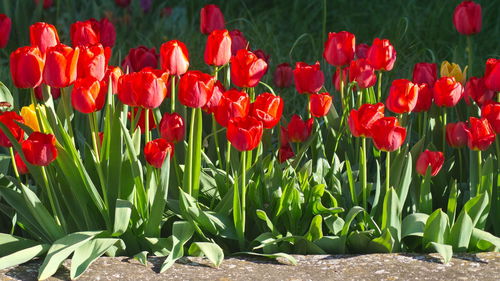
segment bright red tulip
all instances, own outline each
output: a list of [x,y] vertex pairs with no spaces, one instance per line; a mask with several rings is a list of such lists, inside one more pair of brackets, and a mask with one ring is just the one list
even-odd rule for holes
[[434,94],[434,101],[437,106],[441,106],[452,107],[456,105],[463,96],[463,87],[460,82],[457,82],[454,77],[442,77],[435,82],[433,90]]
[[471,77],[468,81],[465,87],[464,94],[464,98],[468,105],[471,103],[471,99],[475,101],[480,106],[492,100],[495,94],[494,91],[488,89],[485,85],[483,78]]
[[473,117],[469,117],[469,126],[466,130],[468,143],[468,147],[472,150],[487,150],[489,147],[495,140],[496,135],[491,125],[487,119],[483,117],[481,119]]
[[310,94],[319,92],[323,86],[324,82],[324,75],[320,68],[320,63],[318,62],[312,65],[309,65],[303,62],[297,62],[294,70],[293,71],[294,75],[294,79],[296,90],[300,93],[308,93]]
[[333,32],[328,33],[328,38],[324,45],[324,49],[323,56],[330,65],[337,66],[343,66],[349,64],[353,60],[356,46],[355,41],[355,35],[346,31],[342,31],[337,33]]
[[[141,132],[141,134],[144,134],[146,130],[145,121],[145,114],[146,110],[142,109],[138,120],[136,126],[136,128],[140,128]],[[148,125],[149,132],[157,127],[154,119],[154,115],[152,110],[149,110],[149,116],[148,114],[149,122],[149,127]],[[137,115],[138,111],[138,107],[134,107],[132,111],[133,111],[133,116],[134,120]],[[128,112],[127,118],[132,122],[133,122],[132,116],[131,112]]]
[[426,149],[425,151],[421,153],[417,160],[416,165],[416,171],[421,175],[425,175],[428,167],[430,166],[431,170],[431,176],[435,176],[438,174],[442,167],[444,163],[444,155],[442,152],[438,151],[430,151]]
[[390,89],[389,95],[386,101],[386,105],[389,110],[395,113],[399,114],[411,112],[415,107],[417,103],[418,96],[419,86],[406,79],[399,79],[393,81]]
[[158,76],[153,72],[144,69],[141,71],[121,76],[118,83],[118,98],[125,104],[132,106],[138,106],[149,109],[153,109],[159,106],[165,98],[167,93],[164,78]]
[[367,57],[367,61],[377,70],[389,71],[393,68],[396,58],[396,51],[388,39],[383,39],[375,38],[368,52]]
[[5,48],[9,40],[11,31],[12,24],[11,20],[8,16],[4,14],[0,14],[0,49]]
[[242,119],[232,119],[229,121],[226,133],[226,136],[228,140],[237,150],[242,151],[249,151],[255,149],[259,144],[262,138],[263,131],[263,127],[262,122],[250,116]]
[[38,86],[42,83],[42,76],[44,65],[44,59],[42,54],[37,47],[26,46],[19,48],[13,52],[10,56],[10,67],[12,79],[16,87],[21,88],[34,88]]
[[430,108],[432,104],[433,98],[433,91],[430,85],[425,83],[423,83],[418,85],[419,89],[418,90],[418,95],[417,102],[413,110],[411,111],[416,112],[428,111]]
[[110,22],[108,18],[103,18],[99,21],[100,33],[100,43],[105,47],[113,47],[115,43],[116,39],[116,32],[115,27],[112,22]]
[[22,150],[24,155],[26,159],[30,164],[38,166],[47,166],[53,161],[57,158],[58,152],[56,146],[56,139],[54,135],[50,134],[46,134],[39,132],[32,132],[28,138],[28,139],[22,142]]
[[280,146],[278,153],[278,158],[280,163],[282,163],[289,159],[290,159],[295,156],[294,152],[292,149],[291,145],[288,143],[286,145],[282,146]]
[[43,82],[52,87],[59,88],[69,87],[77,78],[77,68],[80,51],[78,47],[74,49],[68,46],[59,43],[58,45],[48,48],[46,54],[45,65],[43,73]]
[[486,118],[489,122],[496,134],[500,134],[500,103],[496,102],[492,102],[487,104],[482,107],[481,113],[481,117]]
[[353,136],[358,137],[360,136],[365,137],[371,137],[371,128],[375,121],[384,117],[384,103],[378,103],[376,104],[363,104],[358,110],[352,109],[349,115],[348,120],[348,124],[351,132]]
[[290,87],[293,83],[293,70],[291,66],[287,63],[282,63],[276,67],[274,74],[274,83],[277,87],[281,88],[285,88]]
[[284,105],[283,99],[279,96],[269,93],[262,93],[256,97],[255,101],[251,105],[251,115],[255,118],[263,123],[263,128],[270,129],[277,125],[280,120],[281,119]]
[[259,59],[256,55],[251,52],[243,49],[238,51],[236,55],[231,58],[231,63],[230,67],[231,75],[231,80],[236,86],[241,87],[254,87],[258,84],[260,80],[267,70],[267,63],[263,59]]
[[222,66],[229,62],[231,55],[231,38],[228,31],[224,29],[225,30],[215,30],[211,32],[207,39],[204,56],[205,63],[209,65]]
[[377,149],[388,152],[394,151],[401,147],[405,140],[407,131],[406,132],[406,128],[400,126],[397,118],[393,117],[383,117],[374,122],[371,128],[371,135],[373,139],[374,144]]
[[111,86],[112,92],[112,94],[117,94],[118,92],[118,83],[119,79],[123,74],[123,72],[120,67],[116,66],[108,66],[104,77],[103,80],[107,83],[111,82],[112,88]]
[[180,142],[184,139],[185,131],[185,123],[183,117],[177,113],[173,112],[175,113],[169,114],[171,113],[165,113],[162,118],[159,124],[160,133],[161,137],[169,142],[174,143]]
[[458,32],[464,35],[470,35],[478,33],[481,31],[482,21],[482,13],[480,5],[472,1],[464,1],[456,7],[454,11],[453,18],[453,23]]
[[491,58],[486,61],[486,66],[484,78],[485,80],[485,84],[487,88],[496,92],[500,92],[500,59],[497,59]]
[[[44,100],[43,95],[43,84],[39,86],[35,88],[34,87],[35,96],[37,100],[42,101]],[[50,91],[52,98],[53,99],[55,100],[59,98],[61,94],[60,92],[60,88],[51,87],[50,90]]]
[[159,138],[151,141],[146,144],[144,148],[144,153],[146,161],[152,166],[156,168],[161,168],[168,154],[170,155],[170,159],[172,159],[174,152],[174,145],[163,138]]
[[22,159],[20,155],[16,152],[14,157],[16,166],[18,171],[20,175],[23,175],[29,173],[29,171],[26,164],[25,163]]
[[[340,72],[338,68],[333,75],[332,78],[332,83],[335,87],[336,91],[340,91]],[[347,85],[348,80],[349,68],[343,68],[342,71],[342,80],[344,84],[344,86]]]
[[235,89],[231,89],[223,93],[214,114],[216,121],[222,126],[227,128],[230,119],[241,119],[246,118],[250,110],[250,99],[248,94],[239,91]]
[[434,63],[428,63],[422,62],[420,63],[416,63],[413,70],[413,75],[412,82],[416,84],[420,84],[425,83],[431,86],[434,85],[434,84],[437,79],[437,65]]
[[183,75],[180,80],[179,85],[178,94],[179,100],[183,105],[194,108],[200,108],[206,105],[212,96],[215,80],[211,75],[197,71],[190,71]]
[[50,47],[56,46],[60,43],[58,33],[54,25],[49,24],[44,22],[38,22],[30,26],[30,40],[31,46],[37,46],[42,53],[46,53],[47,49]]
[[446,138],[447,142],[451,147],[458,148],[462,147],[466,145],[467,145],[467,126],[465,122],[459,122],[455,123],[450,123],[446,124]]
[[131,48],[128,54],[122,62],[122,66],[123,70],[127,71],[127,68],[129,73],[139,71],[146,67],[158,68],[158,55],[155,48],[148,49],[148,48],[144,46],[140,46],[136,48]]
[[94,19],[84,21],[78,21],[72,24],[70,30],[70,35],[72,44],[74,47],[79,46],[83,46],[99,44],[100,40],[100,32],[98,29],[98,22]]
[[220,30],[225,28],[225,23],[223,14],[218,6],[213,4],[208,4],[201,9],[200,14],[200,29],[201,33],[205,34],[209,34],[215,30]]
[[357,86],[362,89],[368,88],[374,86],[377,80],[374,68],[364,59],[359,59],[351,61],[349,68],[349,81],[353,81],[357,82]]
[[366,59],[368,52],[368,51],[370,47],[368,44],[361,43],[356,46],[356,58],[359,59]]
[[332,96],[328,95],[330,94],[326,92],[322,93],[314,94],[309,95],[309,106],[310,112],[313,117],[322,117],[327,115],[329,111],[332,104]]
[[171,40],[161,45],[160,52],[161,68],[166,71],[167,71],[172,75],[182,75],[187,72],[189,65],[189,58],[188,51],[184,43],[177,40]]
[[239,50],[243,49],[247,49],[249,48],[249,44],[247,40],[244,36],[242,32],[236,29],[229,32],[232,41],[231,46],[231,50],[232,56],[235,56]]
[[298,115],[294,114],[288,124],[287,131],[287,135],[290,142],[294,142],[295,143],[299,142],[303,142],[308,139],[311,134],[314,120],[315,119],[311,118],[305,121]]
[[106,96],[107,89],[101,89],[101,83],[93,77],[90,76],[85,78],[80,78],[75,81],[71,94],[71,101],[74,108],[78,111],[86,114],[98,111],[103,108]]
[[217,80],[214,85],[214,86],[210,100],[202,107],[202,111],[203,110],[209,114],[215,113],[216,110],[221,98],[223,94],[226,90],[223,85],[219,80]]
[[[17,123],[25,123],[22,117],[17,113],[13,111],[0,112],[0,123],[4,124],[9,130],[14,137],[18,142],[22,141],[24,138],[24,132],[22,128]],[[7,147],[12,147],[12,143],[7,137],[1,129],[0,132],[0,146]]]
[[99,81],[103,79],[107,69],[106,59],[104,49],[101,44],[90,46],[84,46],[80,47],[80,53],[78,61],[78,67],[77,78],[84,78],[90,76],[95,78]]

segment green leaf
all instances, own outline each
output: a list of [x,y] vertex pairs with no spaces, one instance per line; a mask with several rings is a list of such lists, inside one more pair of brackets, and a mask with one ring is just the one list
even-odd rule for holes
[[481,217],[481,216],[483,212],[486,208],[489,202],[489,197],[487,192],[485,192],[480,194],[466,202],[463,209],[468,213],[473,221],[473,226],[475,227]]
[[148,259],[147,261],[147,259],[148,251],[142,251],[134,255],[134,259],[135,259],[145,266],[147,266]]
[[429,250],[434,250],[440,254],[443,257],[444,263],[448,263],[451,260],[453,252],[452,246],[444,244],[434,242],[430,242],[427,246],[426,248]]
[[194,233],[194,229],[190,222],[182,221],[178,221],[173,223],[172,230],[172,248],[169,255],[165,260],[161,267],[160,272],[161,273],[165,271],[172,266],[177,259],[181,258],[184,254],[184,244],[191,238]]
[[343,238],[336,236],[324,236],[319,239],[314,241],[314,243],[318,246],[324,251],[329,254],[344,254],[345,252],[345,238]]
[[429,215],[421,213],[412,213],[414,214],[407,215],[404,219],[402,223],[402,238],[404,238],[408,236],[416,236],[423,237],[423,235],[426,223],[429,217]]
[[188,251],[189,255],[196,256],[206,256],[217,268],[221,264],[224,259],[224,254],[222,248],[215,243],[207,242],[195,242],[193,243],[192,243]]
[[257,217],[265,222],[268,228],[272,231],[273,235],[275,235],[276,236],[280,234],[279,230],[276,228],[275,227],[271,220],[268,217],[265,211],[257,209],[256,212]]
[[[2,255],[0,258],[0,270],[13,266],[17,266],[18,265],[29,261],[34,258],[47,252],[50,246],[47,244],[37,244],[39,245],[28,246],[25,248],[16,251],[7,255]],[[20,246],[15,245],[16,248]]]
[[455,252],[466,252],[469,244],[473,229],[473,223],[470,217],[464,209],[459,216],[457,220],[453,225],[450,232],[449,240],[449,244],[451,244]]
[[372,252],[377,253],[381,252],[382,253],[389,253],[393,252],[394,247],[397,243],[393,237],[392,237],[391,233],[388,229],[384,229],[380,237],[375,238],[368,243],[368,249]]
[[101,256],[112,246],[120,239],[114,238],[95,238],[97,239],[88,240],[84,243],[79,246],[75,251],[71,261],[71,266],[70,275],[71,279],[75,279],[85,272],[88,268],[95,260]]
[[407,154],[407,155],[404,159],[404,167],[402,175],[400,182],[396,187],[396,191],[399,201],[399,212],[402,212],[407,196],[408,192],[412,179],[412,173],[413,169],[412,164],[412,158],[411,154]]
[[317,215],[312,219],[309,230],[305,235],[304,238],[312,242],[317,240],[323,237],[322,226],[322,217],[321,215]]
[[399,251],[399,244],[401,236],[401,219],[399,211],[399,207],[400,205],[397,193],[393,187],[391,187],[385,196],[383,204],[382,213],[382,218],[381,227],[382,231],[387,230],[391,232],[392,237],[396,242],[394,251]]
[[457,181],[458,180],[454,179],[451,184],[451,188],[450,193],[448,199],[447,210],[447,214],[449,218],[450,223],[451,222],[455,221],[455,216],[457,208],[458,189],[457,188]]
[[364,211],[365,210],[361,207],[359,206],[355,206],[351,208],[348,213],[345,220],[345,223],[341,232],[341,236],[345,236],[348,234],[350,226],[352,223],[354,219],[359,213]]
[[8,111],[13,109],[14,107],[14,100],[12,94],[11,94],[9,89],[6,87],[4,83],[0,82],[0,102],[6,102],[10,104],[10,106],[6,107],[2,107],[2,111]]
[[435,242],[440,244],[444,244],[448,240],[449,230],[448,216],[440,209],[438,209],[432,213],[427,220],[423,236],[423,245],[427,245],[430,242]]
[[133,204],[127,200],[117,199],[116,202],[115,215],[115,219],[113,231],[113,236],[119,236],[124,233],[127,229],[130,221],[130,217],[132,212]]
[[472,232],[472,233],[469,245],[469,250],[472,251],[478,250],[483,251],[499,251],[500,249],[500,238],[493,235],[485,231],[475,228],[474,228]]
[[249,252],[237,252],[232,255],[247,255],[263,257],[274,259],[281,258],[283,258],[287,260],[294,265],[297,265],[297,263],[296,259],[292,256],[288,254],[284,253],[263,254],[259,253]]
[[161,168],[160,182],[155,194],[154,195],[153,203],[151,207],[150,216],[146,226],[145,234],[150,237],[155,236],[160,236],[161,228],[162,224],[161,224],[167,200],[169,187],[170,158],[170,153],[168,153],[163,164]]
[[426,172],[426,173],[422,180],[420,187],[419,200],[418,211],[422,213],[430,214],[433,210],[432,205],[432,195],[430,186],[431,182],[431,166],[428,166]]

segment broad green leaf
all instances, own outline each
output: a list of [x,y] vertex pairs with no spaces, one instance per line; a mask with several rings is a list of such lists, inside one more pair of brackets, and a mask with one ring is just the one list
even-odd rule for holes
[[355,230],[357,231],[352,231],[348,236],[346,246],[349,250],[349,252],[364,253],[366,253],[368,249],[368,244],[373,238],[372,232],[370,231],[359,231]]
[[396,192],[398,196],[399,202],[399,211],[400,213],[403,209],[408,193],[409,188],[412,180],[412,173],[413,169],[412,164],[412,158],[411,154],[407,154],[407,155],[404,159],[404,166],[401,177],[400,182],[396,187]]
[[147,266],[148,259],[147,261],[147,259],[148,251],[142,251],[134,255],[134,259],[135,259],[145,266]]
[[467,250],[472,233],[473,229],[473,223],[470,217],[464,209],[460,214],[457,220],[453,225],[450,232],[449,240],[449,244],[451,244],[455,252],[463,252],[467,251]]
[[457,200],[458,196],[457,181],[458,180],[454,179],[451,184],[451,188],[450,193],[448,199],[447,210],[447,214],[449,218],[450,223],[451,222],[455,221],[455,217],[457,209]]
[[345,252],[345,238],[343,238],[336,236],[324,236],[319,239],[314,241],[314,243],[318,246],[324,251],[329,254],[344,254]]
[[322,226],[322,216],[320,215],[316,215],[311,222],[309,230],[305,235],[304,238],[312,242],[313,242],[323,237]]
[[403,219],[402,226],[402,238],[404,238],[408,236],[416,236],[423,237],[423,235],[426,223],[429,217],[429,215],[421,213],[414,213],[408,215]]
[[438,209],[432,213],[427,220],[424,230],[423,239],[423,244],[426,245],[431,242],[435,242],[440,244],[444,244],[448,239],[449,231],[449,224],[447,215],[440,209]]
[[94,261],[105,253],[110,247],[116,243],[120,239],[112,238],[98,238],[87,241],[79,246],[75,251],[71,261],[71,266],[70,275],[71,279],[75,279],[85,272],[88,268]]
[[368,243],[368,249],[372,252],[390,253],[394,251],[393,250],[397,242],[395,240],[392,236],[390,231],[387,229],[383,230],[383,231],[381,236],[373,239],[373,240]]
[[397,193],[392,186],[385,196],[383,204],[382,213],[382,218],[381,227],[382,231],[387,230],[391,231],[391,236],[395,241],[394,249],[390,249],[398,252],[401,235],[401,219],[399,211],[399,207],[400,205]]
[[256,214],[258,218],[264,221],[269,229],[270,230],[272,231],[273,235],[277,236],[278,235],[280,234],[278,229],[276,228],[275,227],[271,220],[270,220],[264,210],[256,210]]
[[469,250],[472,251],[478,250],[483,251],[499,251],[500,249],[500,238],[493,235],[485,231],[475,228],[474,228],[472,232],[472,234],[469,245]]
[[466,202],[463,209],[468,213],[473,221],[473,226],[475,227],[481,217],[481,216],[483,212],[486,208],[488,204],[489,200],[489,197],[487,192],[485,192],[480,194]]
[[2,107],[2,111],[8,111],[13,109],[14,107],[14,100],[12,95],[10,91],[5,85],[4,83],[0,82],[0,102],[5,102],[9,104],[9,106],[7,107]]
[[339,234],[344,226],[345,222],[341,217],[330,215],[324,219],[326,225],[331,232],[335,235]]
[[444,263],[448,263],[451,260],[453,252],[452,246],[444,244],[434,242],[430,242],[427,246],[426,248],[431,251],[434,250],[440,254],[443,257]]
[[341,236],[345,236],[348,234],[350,226],[352,223],[354,219],[359,213],[364,211],[365,210],[361,207],[359,206],[355,206],[351,208],[348,213],[345,220],[345,223],[341,232]]
[[132,203],[127,200],[117,199],[116,202],[115,214],[115,218],[113,232],[113,236],[118,236],[124,233],[127,229],[129,224],[133,206]]
[[[18,265],[29,261],[38,256],[43,254],[47,252],[50,246],[47,244],[37,244],[39,245],[28,246],[25,248],[20,249],[12,253],[5,255],[3,253],[1,258],[0,256],[0,270],[13,266],[17,266]],[[18,247],[16,244],[12,246]]]
[[263,254],[251,252],[237,252],[233,254],[236,255],[242,255],[240,254],[255,256],[270,258],[272,259],[283,258],[287,260],[294,265],[297,265],[297,263],[296,259],[292,256],[288,254],[284,253],[283,253]]
[[170,159],[170,154],[168,153],[163,164],[161,168],[160,182],[157,189],[154,195],[153,203],[151,207],[150,216],[146,226],[145,235],[151,237],[160,235],[162,218],[164,213],[168,195],[169,185]]
[[422,179],[420,187],[419,198],[418,212],[423,213],[429,214],[432,213],[433,208],[432,207],[432,195],[430,186],[431,182],[431,166],[428,166],[426,172],[425,176]]
[[189,255],[196,256],[206,256],[217,268],[221,264],[224,259],[224,254],[222,248],[215,243],[209,242],[195,242],[193,243],[192,243],[188,251]]
[[191,238],[194,233],[194,229],[190,222],[182,221],[178,221],[173,223],[172,230],[172,248],[169,255],[167,257],[161,267],[160,272],[161,273],[165,271],[172,266],[177,259],[181,258],[184,254],[184,244]]

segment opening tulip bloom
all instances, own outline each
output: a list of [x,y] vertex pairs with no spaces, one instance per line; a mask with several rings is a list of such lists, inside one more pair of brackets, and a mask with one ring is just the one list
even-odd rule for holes
[[229,32],[231,39],[231,50],[232,56],[235,56],[239,50],[244,49],[246,49],[245,50],[249,48],[249,44],[247,40],[243,34],[240,30],[234,29],[236,30],[232,30]]
[[55,26],[44,22],[38,22],[30,26],[30,40],[31,46],[37,46],[41,52],[45,54],[48,48],[58,45],[60,42],[57,30],[56,30]]
[[349,81],[353,82],[354,80],[359,88],[364,89],[374,86],[377,80],[374,68],[364,59],[352,60],[349,67]]
[[378,120],[384,117],[384,103],[378,103],[376,104],[363,104],[358,110],[352,109],[350,113],[347,121],[351,132],[354,137],[371,137],[371,128],[374,123]]
[[318,117],[316,118],[322,117],[327,115],[332,105],[332,96],[328,95],[330,94],[326,92],[324,93],[313,94],[309,95],[309,106],[310,112],[313,117]]
[[206,64],[211,65],[218,66],[222,66],[229,62],[231,55],[231,38],[228,31],[224,29],[225,30],[215,30],[208,36],[204,54],[204,60]]
[[448,144],[452,147],[457,148],[463,147],[463,146],[467,145],[467,126],[465,122],[459,122],[455,123],[448,123],[446,126],[446,140]]
[[368,52],[368,51],[370,47],[368,44],[361,43],[356,46],[356,58],[359,59],[366,59]]
[[367,58],[368,63],[373,66],[376,70],[389,71],[393,69],[394,64],[396,60],[396,51],[388,39],[383,39],[375,38],[373,42],[368,51]]
[[183,117],[177,113],[173,112],[175,113],[169,114],[171,113],[165,113],[162,118],[159,124],[159,129],[161,137],[171,143],[176,143],[184,139],[185,131],[185,123]]
[[47,166],[57,158],[58,152],[56,146],[56,139],[54,135],[50,134],[46,134],[39,132],[33,132],[28,138],[28,139],[22,142],[22,150],[27,162],[33,165],[40,166]]
[[29,171],[25,163],[22,159],[20,155],[16,152],[14,157],[16,166],[18,171],[20,175],[28,174],[29,172]]
[[101,88],[100,82],[93,77],[88,77],[84,78],[81,78],[75,81],[72,91],[71,96],[71,102],[74,108],[78,111],[86,114],[98,111],[102,109],[104,105],[105,100],[107,91],[107,87]]
[[337,33],[329,33],[328,38],[324,45],[324,49],[323,56],[330,65],[337,66],[343,66],[349,64],[353,60],[355,52],[356,47],[355,40],[355,35],[346,31],[342,31]]
[[119,79],[123,74],[123,72],[121,68],[117,66],[108,66],[107,69],[106,73],[103,79],[108,84],[111,80],[112,88],[112,94],[117,94],[118,90],[118,83]]
[[406,132],[406,128],[400,126],[397,118],[393,117],[383,117],[374,122],[371,128],[371,132],[370,134],[373,140],[374,144],[376,148],[383,151],[390,152],[394,151],[401,147],[405,140],[407,131]]
[[[332,76],[332,83],[335,87],[336,91],[340,91],[340,72],[338,68],[337,69],[333,75]],[[347,84],[348,78],[349,69],[348,68],[344,68],[343,70],[342,68],[342,80],[345,86]]]
[[423,83],[418,85],[419,89],[418,90],[418,95],[417,102],[412,112],[419,112],[428,111],[430,108],[432,104],[433,98],[433,91],[430,85],[425,83]]
[[8,16],[4,14],[0,14],[0,49],[5,48],[9,40],[11,31],[12,24],[11,20]]
[[184,43],[177,40],[171,40],[161,45],[160,51],[160,55],[161,67],[164,71],[168,71],[170,75],[182,75],[187,72],[189,65],[189,56],[187,48]]
[[492,102],[483,106],[481,112],[481,116],[487,119],[492,127],[496,134],[500,134],[500,103],[496,102]]
[[440,76],[443,77],[454,77],[456,81],[461,82],[459,83],[465,84],[466,80],[467,66],[465,67],[463,71],[462,71],[460,66],[458,64],[454,63],[450,63],[447,61],[443,61],[440,68]]
[[163,101],[167,95],[166,86],[163,77],[158,77],[152,72],[145,69],[141,71],[121,76],[118,83],[118,97],[122,103],[132,106],[139,106],[144,108],[151,109],[158,107]]
[[112,22],[111,22],[106,18],[102,18],[99,22],[99,27],[100,43],[105,47],[113,47],[115,43],[116,39],[116,31],[114,26]]
[[146,161],[152,166],[158,169],[161,168],[168,154],[170,155],[170,159],[172,159],[174,152],[174,145],[163,138],[159,138],[151,141],[146,144],[144,148],[144,153]]
[[393,80],[388,97],[386,101],[386,105],[389,110],[395,113],[399,114],[411,112],[415,107],[417,103],[418,97],[419,86],[406,79]]
[[[24,133],[23,129],[19,126],[17,122],[24,123],[23,117],[13,111],[8,111],[0,113],[0,123],[4,124],[8,128],[10,132],[18,142],[22,141],[24,138]],[[12,147],[12,143],[7,137],[1,129],[0,132],[0,146],[7,147]]]
[[320,63],[317,61],[315,64],[309,65],[303,62],[297,62],[294,70],[293,71],[294,75],[294,79],[296,90],[300,93],[308,93],[310,94],[319,92],[323,86],[324,82],[324,75],[320,68]]
[[275,85],[280,88],[285,88],[290,87],[293,83],[293,70],[291,66],[287,63],[282,63],[276,67],[273,78],[274,82]]
[[250,109],[250,99],[248,94],[239,91],[235,89],[231,89],[223,93],[215,111],[214,116],[216,120],[222,127],[227,127],[230,119],[241,119],[247,117]]
[[437,79],[437,65],[434,63],[428,63],[422,62],[420,63],[416,63],[413,70],[412,82],[416,84],[420,84],[424,83],[430,85],[430,86],[434,85],[434,84]]
[[495,59],[491,58],[486,61],[486,66],[484,78],[486,87],[491,90],[496,92],[500,92],[500,59]]
[[230,69],[231,75],[231,80],[236,86],[249,88],[254,87],[258,84],[260,80],[267,70],[267,64],[264,60],[259,58],[253,53],[247,50],[241,49],[231,59]]
[[44,59],[42,54],[40,50],[36,47],[27,46],[19,48],[13,52],[10,56],[10,67],[12,79],[16,87],[21,88],[34,88],[38,86],[42,83],[42,76],[44,65]]
[[223,85],[219,80],[217,80],[214,85],[214,86],[210,100],[202,107],[202,111],[203,110],[209,114],[215,113],[215,112],[223,94],[226,90]]
[[70,30],[70,36],[73,47],[80,46],[85,46],[94,45],[100,43],[100,40],[98,26],[98,22],[94,19],[84,21],[78,21],[72,24]]
[[431,170],[431,176],[435,176],[438,174],[442,167],[444,162],[444,155],[442,152],[438,151],[433,151],[425,150],[425,151],[421,153],[417,160],[416,165],[416,171],[421,175],[425,175],[428,167],[430,166]]
[[251,105],[251,115],[263,123],[263,128],[270,129],[277,125],[280,120],[281,119],[284,105],[283,99],[279,96],[269,93],[262,93],[256,97],[255,101]]
[[179,100],[183,105],[194,108],[200,108],[206,105],[206,104],[210,99],[212,95],[215,82],[215,78],[210,75],[199,71],[190,71],[183,75],[180,80],[178,92]]
[[461,83],[457,82],[454,77],[443,77],[438,79],[434,85],[433,91],[434,93],[434,101],[437,106],[454,107],[459,101],[463,95],[463,88]]
[[471,77],[468,81],[465,87],[464,94],[464,98],[468,105],[471,103],[471,99],[476,102],[480,106],[492,100],[495,94],[495,92],[487,88],[484,82],[484,78]]
[[464,1],[456,7],[454,11],[453,18],[453,23],[458,32],[464,35],[470,35],[478,33],[481,31],[482,23],[482,13],[480,5],[472,1]]
[[147,67],[158,68],[158,55],[155,48],[148,49],[148,48],[144,46],[140,46],[136,48],[131,48],[128,54],[122,62],[122,68],[130,73],[139,71]]
[[305,121],[298,115],[294,114],[288,124],[287,131],[287,135],[290,142],[297,143],[303,142],[308,139],[311,134],[314,120],[315,119],[311,118]]
[[22,120],[24,120],[24,124],[31,128],[34,131],[40,131],[40,129],[37,118],[34,104],[30,104],[32,105],[22,107],[20,113],[22,117]]
[[200,29],[201,33],[205,34],[209,34],[215,30],[220,30],[225,28],[225,23],[223,14],[218,6],[213,4],[208,4],[201,9],[200,14]]
[[495,133],[489,121],[485,118],[481,118],[469,117],[469,126],[466,130],[468,143],[468,147],[472,150],[480,150],[482,151],[488,149],[491,144],[495,141]]
[[226,134],[228,140],[237,150],[242,151],[249,151],[255,149],[259,144],[262,138],[263,131],[263,127],[262,122],[250,116],[242,119],[232,119],[228,122],[228,126]]
[[80,53],[78,61],[78,70],[77,74],[78,78],[84,78],[90,76],[95,78],[100,81],[102,80],[106,72],[107,66],[105,54],[103,46],[101,44],[97,44],[92,46],[82,46],[80,49]]
[[60,88],[67,87],[75,81],[77,77],[77,68],[80,51],[78,47],[74,49],[63,44],[58,44],[58,45],[48,48],[46,53],[45,68],[44,66],[43,77],[44,83],[52,87]]

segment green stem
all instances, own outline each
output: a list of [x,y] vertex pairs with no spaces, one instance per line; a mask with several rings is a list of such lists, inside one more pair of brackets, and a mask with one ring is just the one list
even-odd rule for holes
[[342,71],[343,72],[341,67],[337,67],[337,71],[339,72],[339,80],[340,92],[341,100],[342,110],[343,112],[345,107],[344,92],[344,88],[343,75]]
[[[64,111],[69,134],[72,139],[74,138],[74,135],[71,122],[71,115],[69,106],[67,102],[68,99],[69,101],[69,97],[66,97],[66,93],[65,88],[62,88],[60,89],[61,93],[61,102],[63,103],[63,107]],[[49,95],[51,94],[49,88]]]
[[217,130],[217,123],[214,116],[212,116],[212,129],[215,145],[216,152],[218,161],[219,162],[218,164],[222,169],[222,159],[221,155],[219,142]]
[[230,165],[230,161],[231,155],[230,157],[232,147],[230,142],[229,140],[227,141],[225,165],[226,175],[226,186],[229,186],[229,179]]
[[9,151],[11,158],[13,168],[16,178],[21,182],[19,174],[16,163],[15,158],[14,152],[12,147],[13,146],[9,147]]
[[367,209],[367,199],[368,195],[367,184],[367,169],[366,148],[366,138],[362,136],[362,151],[360,159],[361,175],[362,190],[363,202],[363,207],[366,211]]
[[387,151],[386,156],[386,183],[385,185],[386,193],[389,192],[390,184],[390,153],[391,152]]
[[188,148],[187,159],[185,168],[184,173],[185,174],[184,179],[183,185],[185,189],[185,193],[186,192],[191,195],[192,193],[192,168],[193,154],[194,144],[195,126],[196,112],[194,108],[193,107],[191,114],[190,126],[190,130],[188,142]]
[[481,150],[478,150],[477,152],[477,156],[478,164],[477,162],[478,175],[478,179],[476,191],[476,195],[481,194],[482,182],[482,166],[482,154]]
[[442,145],[443,153],[445,153],[446,147],[446,131],[447,115],[447,111],[446,107],[442,107]]
[[175,85],[176,76],[172,76],[171,81],[171,113],[173,113],[175,112],[176,92],[175,94],[176,88],[176,83]]
[[[240,233],[245,233],[246,215],[246,172],[247,152],[242,150],[241,155],[241,208],[241,214]],[[244,250],[244,237],[241,238],[239,242],[240,242],[240,250]]]
[[382,71],[379,71],[377,74],[377,102],[381,102],[382,94]]
[[49,183],[48,177],[47,176],[46,167],[42,166],[41,165],[41,170],[44,183],[46,187],[47,193],[49,199],[49,203],[51,206],[52,211],[56,222],[61,227],[61,223],[58,214],[63,212],[60,211],[60,207],[56,201],[53,194],[52,187]]
[[149,110],[147,107],[145,110],[145,133],[144,131],[145,137],[145,144],[147,144],[150,140],[149,122]]

